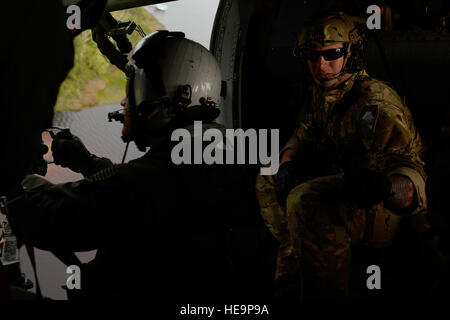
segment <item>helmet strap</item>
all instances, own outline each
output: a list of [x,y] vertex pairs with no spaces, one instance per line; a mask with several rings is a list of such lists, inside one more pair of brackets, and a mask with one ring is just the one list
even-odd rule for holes
[[341,70],[341,74],[350,73],[348,69],[349,61],[351,58],[352,52],[352,44],[350,43],[344,43],[344,47],[346,48],[346,55],[344,58],[343,65]]

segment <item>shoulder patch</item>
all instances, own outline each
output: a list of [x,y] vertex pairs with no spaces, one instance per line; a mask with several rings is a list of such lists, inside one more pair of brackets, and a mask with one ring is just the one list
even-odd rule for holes
[[86,179],[92,182],[96,182],[103,181],[114,176],[118,173],[118,170],[116,166],[111,166],[96,173],[92,175],[88,178]]
[[359,127],[360,135],[365,146],[369,148],[375,134],[375,130],[377,122],[378,116],[378,105],[371,105],[364,107],[361,114]]

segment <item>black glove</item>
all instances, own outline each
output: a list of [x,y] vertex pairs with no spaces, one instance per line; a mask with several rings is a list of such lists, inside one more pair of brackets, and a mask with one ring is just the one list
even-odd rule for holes
[[47,146],[41,141],[37,155],[30,169],[29,173],[32,174],[37,174],[43,176],[45,176],[47,172],[48,168],[47,162],[44,158],[44,156],[49,150]]
[[385,200],[389,197],[391,190],[391,182],[387,176],[379,172],[364,168],[362,169],[352,170],[345,173],[346,182],[350,192],[350,199],[356,203],[361,208],[368,209],[377,204]]
[[92,160],[95,156],[89,152],[79,138],[71,134],[67,131],[62,131],[54,136],[51,148],[53,155],[54,163],[63,167],[67,167],[75,172],[81,173],[88,167]]
[[296,186],[297,182],[298,168],[298,164],[294,161],[287,161],[280,165],[277,175],[275,183],[275,189],[277,197],[277,201],[278,201],[280,205],[285,206],[287,197],[292,188]]

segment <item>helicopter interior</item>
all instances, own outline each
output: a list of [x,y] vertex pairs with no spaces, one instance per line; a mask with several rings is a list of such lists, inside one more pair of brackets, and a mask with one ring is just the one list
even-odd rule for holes
[[[446,73],[450,70],[450,3],[445,0],[328,1],[322,0],[221,0],[216,16],[211,38],[210,49],[219,62],[223,74],[222,111],[218,120],[228,128],[280,128],[280,147],[287,141],[295,127],[295,111],[291,105],[292,98],[302,94],[301,85],[306,81],[307,73],[301,61],[292,55],[297,30],[306,19],[326,10],[334,8],[363,17],[368,17],[366,10],[369,5],[377,4],[382,10],[382,30],[369,30],[366,35],[365,58],[369,75],[388,83],[398,92],[412,112],[414,120],[427,148],[425,169],[429,177],[428,181],[429,215],[432,219],[439,239],[438,248],[435,252],[424,244],[424,239],[413,230],[410,220],[406,219],[392,246],[385,250],[370,250],[366,248],[355,248],[352,253],[353,297],[386,297],[386,289],[382,294],[368,291],[365,285],[367,265],[377,264],[386,270],[383,279],[389,297],[445,296],[446,287],[450,284],[449,273],[449,241],[450,225],[447,200],[449,194],[450,130],[450,81]],[[59,85],[70,69],[73,50],[67,35],[61,31],[59,35],[55,32],[54,38],[64,36],[65,41],[57,43],[48,37],[45,47],[55,48],[53,55],[41,51],[32,67],[37,70],[46,65],[43,61],[51,62],[60,73],[54,75],[54,88],[45,101],[33,81],[20,88],[10,78],[3,89],[12,96],[22,96],[25,113],[19,118],[2,115],[3,119],[15,119],[20,124],[37,132],[48,124],[53,112],[48,108],[44,116],[31,108],[35,104],[50,106],[54,102]],[[121,10],[133,7],[168,2],[153,0],[107,0],[106,9],[110,11]],[[16,61],[28,61],[29,44],[17,40]],[[12,146],[22,146],[26,140],[14,137],[2,149],[15,150]],[[26,68],[21,67],[8,74],[16,74],[14,79],[24,79],[29,76]],[[276,249],[276,242],[268,241],[268,255],[275,257],[271,251]],[[28,38],[28,31],[24,26],[19,40]],[[29,39],[33,47],[45,46],[35,39]],[[14,98],[4,100],[14,107]],[[48,30],[57,30],[55,25],[49,23]],[[61,66],[53,63],[62,57]],[[48,83],[49,74],[45,76],[43,83]],[[34,117],[42,121],[33,125]],[[10,127],[4,126],[5,137]],[[34,72],[44,78],[44,72]],[[19,148],[16,153],[27,154]],[[35,96],[40,97],[42,101],[36,100]],[[430,266],[431,261],[438,261]]]

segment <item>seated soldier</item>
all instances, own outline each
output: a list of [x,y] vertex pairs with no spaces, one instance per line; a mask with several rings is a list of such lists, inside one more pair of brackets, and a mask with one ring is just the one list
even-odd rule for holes
[[356,244],[377,248],[389,246],[402,216],[413,216],[419,227],[426,228],[425,174],[423,168],[423,146],[408,109],[394,90],[384,83],[372,78],[365,72],[361,58],[363,41],[362,30],[365,26],[364,22],[340,12],[334,12],[322,16],[304,25],[299,31],[297,52],[307,65],[312,79],[310,89],[299,109],[298,126],[290,140],[280,153],[280,167],[276,177],[258,177],[257,190],[263,215],[267,224],[280,243],[277,266],[276,280],[278,295],[286,297],[299,297],[302,285],[304,297],[348,297],[349,284],[350,247]]
[[23,182],[26,200],[11,205],[9,219],[20,242],[46,250],[70,252],[97,249],[96,258],[81,268],[82,296],[88,298],[140,298],[210,300],[216,301],[225,297],[256,296],[264,294],[264,284],[257,282],[254,263],[259,258],[257,244],[260,234],[256,225],[264,226],[258,212],[257,200],[254,195],[254,184],[248,181],[243,167],[219,165],[174,165],[171,159],[172,142],[171,133],[178,128],[185,128],[194,136],[193,120],[202,120],[205,128],[215,128],[224,132],[224,127],[214,122],[219,113],[218,107],[221,87],[221,71],[213,55],[199,44],[184,38],[184,33],[161,31],[144,38],[134,49],[128,69],[127,97],[121,102],[125,106],[123,133],[123,141],[134,141],[140,149],[151,148],[144,156],[126,164],[114,165],[107,159],[92,156],[79,140],[62,135],[57,136],[53,146],[55,161],[84,174],[87,178],[76,182],[54,185],[36,176],[28,176]]

